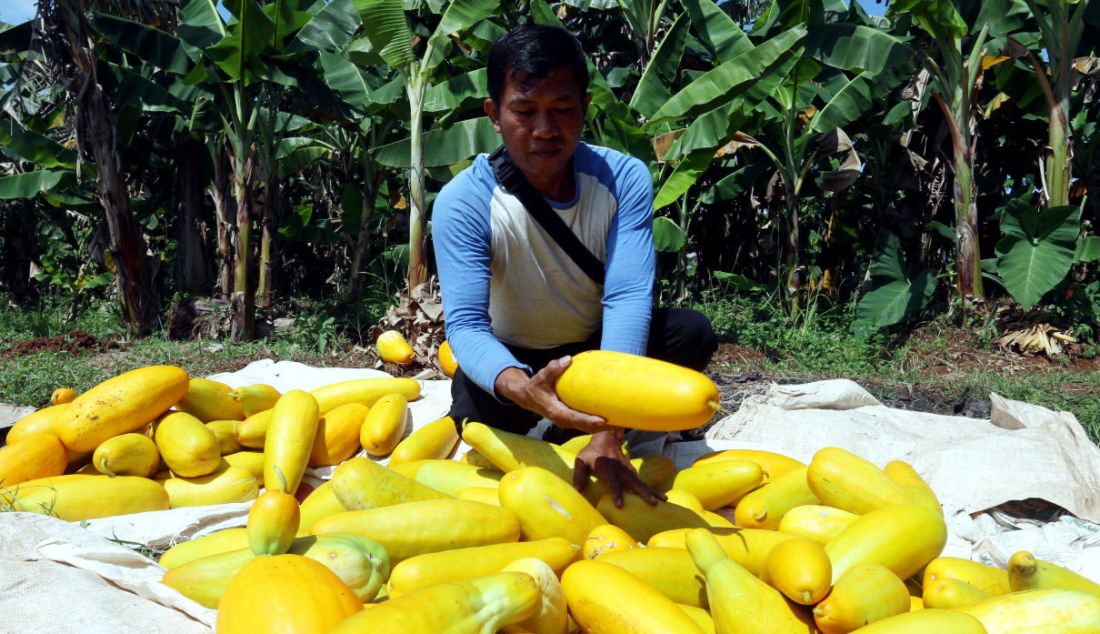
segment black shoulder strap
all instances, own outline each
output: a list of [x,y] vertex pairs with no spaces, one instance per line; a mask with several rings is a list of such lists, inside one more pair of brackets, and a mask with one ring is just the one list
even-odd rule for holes
[[489,156],[489,162],[498,181],[506,191],[517,197],[529,213],[540,225],[590,278],[602,286],[604,282],[604,264],[589,251],[558,215],[553,211],[545,200],[530,184],[524,175],[513,163],[503,145]]

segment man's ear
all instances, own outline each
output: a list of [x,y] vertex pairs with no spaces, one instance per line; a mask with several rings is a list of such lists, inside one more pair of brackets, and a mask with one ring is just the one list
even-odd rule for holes
[[500,133],[499,115],[496,104],[491,98],[486,98],[483,103],[483,107],[484,111],[491,121],[492,122],[497,133]]

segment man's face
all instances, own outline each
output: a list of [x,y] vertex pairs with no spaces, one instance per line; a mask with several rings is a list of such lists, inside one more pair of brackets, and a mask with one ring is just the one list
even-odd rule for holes
[[579,142],[590,97],[582,92],[570,69],[563,68],[555,71],[544,79],[526,88],[509,75],[501,95],[499,107],[491,99],[485,101],[485,110],[503,139],[512,160],[533,183],[558,177],[568,169],[570,160]]

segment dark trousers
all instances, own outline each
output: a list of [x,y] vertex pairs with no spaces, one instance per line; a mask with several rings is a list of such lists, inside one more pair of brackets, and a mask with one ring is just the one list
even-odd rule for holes
[[[676,308],[656,308],[652,313],[646,356],[670,362],[701,371],[709,362],[717,348],[717,338],[707,317],[695,310]],[[459,367],[453,378],[451,416],[460,428],[464,420],[476,421],[503,430],[525,435],[541,418],[509,401],[502,402],[469,379]],[[506,346],[520,362],[529,365],[535,373],[557,358],[599,348],[602,333],[598,332],[586,341],[567,344],[544,350],[535,350]]]

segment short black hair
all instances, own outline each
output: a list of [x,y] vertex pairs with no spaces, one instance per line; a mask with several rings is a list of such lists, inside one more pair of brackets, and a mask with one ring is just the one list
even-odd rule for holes
[[578,84],[582,94],[587,92],[589,76],[586,58],[579,42],[573,35],[561,27],[545,25],[525,24],[514,28],[496,42],[491,49],[488,61],[488,86],[490,98],[498,105],[507,80],[510,76],[526,88],[540,81],[561,68],[569,68]]

